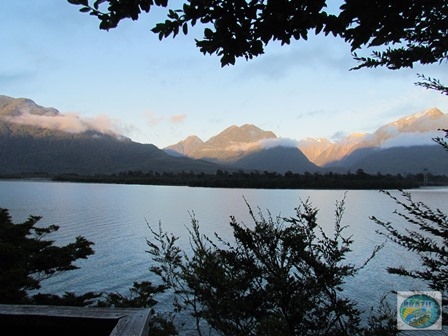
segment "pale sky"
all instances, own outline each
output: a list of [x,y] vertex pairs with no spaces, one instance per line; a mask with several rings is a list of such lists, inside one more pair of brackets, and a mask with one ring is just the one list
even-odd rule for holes
[[292,45],[283,47],[274,41],[266,50],[266,54],[252,60],[238,59],[235,65],[222,68],[218,57],[202,54],[195,45],[194,36],[203,32],[198,30],[191,35],[161,41],[150,30],[162,16],[143,15],[138,21],[124,20],[118,27],[108,32],[98,29],[99,21],[95,17],[79,12],[79,7],[71,5],[66,0],[0,0],[0,38],[2,47],[0,57],[0,94],[17,98],[28,98],[45,107],[54,107],[64,114],[109,125],[115,130],[137,142],[153,144],[160,148],[176,143],[193,134],[205,141],[232,125],[253,124],[265,130],[273,131],[279,137],[300,140],[308,137],[333,139],[356,132],[373,132],[380,126],[404,116],[435,107],[448,114],[448,96],[413,85],[419,72],[448,83],[448,67],[447,63],[404,70],[368,69],[349,71],[356,64],[351,56],[349,47],[341,40],[329,37],[313,38],[307,41],[293,41]]

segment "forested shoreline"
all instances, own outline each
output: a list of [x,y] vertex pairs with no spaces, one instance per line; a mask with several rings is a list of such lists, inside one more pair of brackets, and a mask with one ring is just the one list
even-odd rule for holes
[[242,171],[230,172],[223,170],[217,170],[215,174],[184,172],[179,173],[167,172],[161,173],[155,172],[129,171],[116,174],[87,176],[74,174],[51,176],[52,181],[95,183],[131,184],[152,185],[165,185],[199,187],[234,188],[292,189],[402,189],[417,188],[423,186],[441,186],[448,185],[448,177],[431,175],[417,174],[412,175],[368,174],[361,170],[352,173],[340,174],[331,172],[323,173],[306,173],[301,174],[289,172],[282,174],[274,172],[246,172]]

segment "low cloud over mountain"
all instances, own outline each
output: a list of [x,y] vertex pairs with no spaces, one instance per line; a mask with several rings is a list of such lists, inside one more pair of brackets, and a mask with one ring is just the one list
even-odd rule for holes
[[88,131],[94,131],[117,136],[126,131],[115,122],[107,116],[100,116],[93,118],[81,118],[77,113],[71,113],[61,114],[56,108],[48,108],[38,105],[33,101],[29,99],[19,98],[17,99],[0,95],[0,116],[4,120],[18,124],[27,125],[70,133],[80,133]]
[[399,134],[392,138],[388,139],[381,143],[380,148],[405,147],[427,145],[434,145],[434,141],[431,139],[442,136],[440,131],[431,131],[433,132],[411,133],[403,133]]

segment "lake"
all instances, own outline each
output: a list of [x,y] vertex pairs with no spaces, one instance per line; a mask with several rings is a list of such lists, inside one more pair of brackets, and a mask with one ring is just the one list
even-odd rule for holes
[[[188,250],[187,230],[193,214],[199,222],[202,233],[212,237],[215,232],[229,240],[232,236],[229,224],[231,215],[235,216],[237,220],[251,226],[251,220],[245,200],[257,214],[257,207],[266,215],[268,210],[273,216],[291,217],[295,214],[294,208],[307,198],[318,210],[318,222],[328,234],[333,231],[335,204],[346,196],[346,205],[342,224],[350,226],[344,234],[354,236],[353,252],[349,254],[348,261],[360,266],[375,246],[383,242],[384,238],[374,232],[378,228],[369,217],[373,215],[383,220],[391,221],[399,225],[407,225],[393,211],[398,207],[390,198],[376,190],[287,190],[198,188],[165,186],[97,184],[23,180],[2,180],[0,184],[0,207],[8,209],[15,223],[22,223],[30,215],[43,216],[38,225],[45,226],[55,224],[60,226],[60,230],[48,237],[55,240],[58,245],[72,242],[76,236],[81,235],[94,242],[95,254],[85,260],[78,261],[79,270],[68,272],[43,282],[42,292],[51,292],[61,294],[67,291],[81,293],[89,291],[117,291],[127,294],[134,281],[155,280],[148,270],[151,262],[146,241],[151,236],[148,224],[156,228],[160,220],[164,230],[179,236],[181,246]],[[361,309],[367,309],[377,303],[382,295],[391,291],[426,290],[426,286],[418,281],[387,274],[386,266],[418,266],[418,261],[414,255],[388,242],[374,259],[354,278],[348,280],[346,286],[347,295],[357,299]],[[422,201],[434,209],[438,208],[447,213],[448,188],[424,188],[410,190],[415,200]]]

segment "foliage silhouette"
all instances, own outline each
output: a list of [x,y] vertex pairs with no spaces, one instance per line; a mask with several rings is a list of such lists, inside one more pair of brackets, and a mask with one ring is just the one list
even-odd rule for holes
[[[182,33],[186,35],[192,27],[199,23],[204,26],[202,39],[195,39],[197,48],[204,54],[216,54],[220,57],[222,66],[235,64],[236,58],[252,59],[264,53],[265,47],[272,41],[279,41],[282,45],[291,43],[291,40],[307,40],[311,34],[321,34],[338,36],[350,45],[354,59],[360,64],[353,69],[384,66],[390,69],[413,67],[415,63],[427,64],[440,63],[448,59],[448,3],[444,0],[417,0],[413,1],[375,0],[342,0],[338,9],[333,9],[330,1],[318,0],[274,1],[252,0],[196,0],[184,1],[173,5],[167,0],[67,0],[72,4],[81,6],[80,11],[96,17],[100,20],[100,29],[108,30],[117,27],[121,20],[126,19],[138,20],[142,12],[150,13],[151,8],[164,6],[167,10],[167,19],[155,25],[151,30],[162,39]],[[357,52],[364,52],[372,49],[371,56],[360,56]],[[431,80],[425,82],[430,88],[440,89],[431,85]],[[441,84],[441,90],[446,93],[448,89]]]
[[[399,196],[394,195],[388,191],[380,191],[390,197],[394,202],[400,206],[401,210],[395,210],[395,214],[404,219],[409,225],[404,228],[400,228],[388,221],[384,221],[375,216],[371,216],[372,220],[382,228],[376,232],[396,244],[416,254],[420,260],[420,269],[410,269],[406,266],[386,268],[389,273],[423,280],[433,290],[442,292],[444,307],[448,302],[448,216],[439,209],[433,209],[424,203],[413,200],[412,195],[408,192],[401,190]],[[445,309],[443,319],[444,323],[447,323],[448,314]]]
[[447,143],[448,135],[448,129],[444,129],[440,130],[442,131],[446,134],[442,137],[437,137],[433,138],[434,141],[440,145],[446,150],[448,151],[448,141]]
[[[434,209],[422,202],[414,201],[410,193],[399,189],[400,195],[395,197],[391,192],[384,190],[380,191],[385,194],[393,200],[396,204],[400,206],[401,210],[395,210],[394,213],[407,222],[411,226],[404,228],[400,228],[388,221],[381,220],[375,216],[371,216],[371,219],[382,228],[376,231],[380,235],[384,236],[390,241],[416,254],[420,260],[420,269],[413,270],[404,266],[386,268],[389,273],[423,280],[431,289],[442,292],[443,300],[442,304],[445,308],[442,312],[443,316],[442,320],[444,324],[447,324],[448,313],[446,307],[448,299],[448,215],[439,209]],[[433,140],[448,151],[448,144],[446,140],[448,137],[448,130],[444,130],[446,136],[433,138]]]
[[[93,243],[81,236],[76,237],[75,242],[62,246],[55,246],[54,241],[44,239],[47,235],[57,231],[60,228],[56,225],[45,227],[36,227],[42,216],[30,216],[24,223],[14,224],[8,210],[0,207],[0,304],[9,304],[42,305],[65,306],[91,306],[127,308],[132,307],[153,307],[156,302],[153,296],[164,291],[165,286],[155,286],[150,282],[146,281],[138,283],[134,283],[128,296],[118,293],[89,292],[77,295],[73,292],[66,292],[61,296],[50,293],[39,293],[30,296],[30,293],[41,288],[41,281],[61,273],[80,268],[73,263],[79,259],[86,259],[95,252],[92,248]],[[151,335],[173,335],[173,326],[169,319],[169,314],[159,314],[152,311],[151,328]]]
[[78,269],[74,262],[79,259],[85,259],[95,251],[90,247],[94,244],[81,236],[76,237],[75,242],[62,246],[55,246],[54,241],[43,239],[60,228],[55,224],[44,228],[35,226],[42,217],[36,216],[30,216],[24,223],[14,224],[8,210],[0,207],[0,302],[10,304],[50,304],[87,305],[100,294],[90,292],[79,296],[67,292],[61,297],[51,294],[44,294],[40,293],[30,297],[27,292],[40,289],[40,282],[62,272]]
[[[188,229],[191,248],[191,252],[184,251],[177,245],[178,237],[163,231],[161,223],[156,229],[148,225],[153,235],[147,242],[155,264],[151,269],[175,295],[174,302],[175,312],[189,312],[194,319],[198,336],[212,332],[224,335],[372,335],[393,325],[394,318],[384,310],[371,317],[371,324],[367,327],[361,325],[360,311],[355,302],[343,295],[343,286],[347,278],[355,276],[375,255],[382,246],[377,246],[369,257],[362,265],[356,266],[346,261],[347,254],[351,251],[352,238],[342,234],[347,227],[342,225],[345,202],[345,198],[336,204],[334,230],[333,235],[328,235],[317,223],[317,211],[307,199],[295,209],[295,216],[289,218],[273,217],[270,212],[265,216],[260,210],[257,217],[246,201],[253,224],[253,228],[240,223],[232,216],[230,222],[233,232],[233,242],[229,242],[216,235],[214,240],[200,232],[199,222],[192,213],[191,218],[192,227]],[[393,327],[386,334],[396,334]]]

